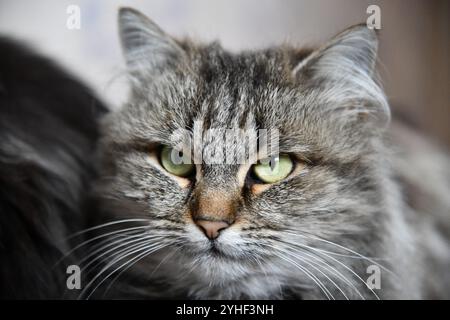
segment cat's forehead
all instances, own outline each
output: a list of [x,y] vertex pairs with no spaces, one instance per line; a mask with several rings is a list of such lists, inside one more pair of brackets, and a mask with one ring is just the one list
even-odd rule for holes
[[[130,132],[133,140],[145,141],[167,145],[174,145],[172,137],[179,130],[192,137],[195,123],[199,123],[201,135],[206,139],[217,134],[210,129],[226,130],[233,129],[254,130],[258,135],[258,130],[278,130],[280,134],[280,146],[287,146],[287,136],[296,133],[289,127],[296,113],[291,112],[301,100],[299,96],[300,91],[291,74],[292,63],[287,52],[280,49],[246,52],[237,54],[231,53],[214,44],[209,46],[192,49],[188,66],[180,72],[168,72],[156,80],[148,78],[143,90],[139,88],[137,97],[122,110],[121,116],[117,117]],[[223,144],[223,140],[211,138],[209,144]],[[231,149],[238,149],[240,145],[231,145]]]
[[292,93],[293,83],[289,68],[289,62],[284,51],[272,49],[254,52],[245,52],[237,54],[231,53],[214,44],[197,50],[192,62],[195,81],[190,83],[197,88],[191,91],[196,93],[192,98],[198,105],[192,105],[194,113],[189,114],[197,118],[202,118],[212,126],[236,126],[243,127],[247,125],[256,124],[263,119],[257,115],[262,113],[267,114],[265,107],[269,106],[273,109],[282,104],[282,100]]
[[267,83],[282,83],[286,77],[286,73],[285,66],[288,61],[287,58],[288,52],[281,49],[282,48],[234,53],[227,51],[216,43],[210,45],[196,48],[191,57],[195,70],[206,83],[220,83],[225,81],[231,84],[243,85],[255,87],[262,86]]

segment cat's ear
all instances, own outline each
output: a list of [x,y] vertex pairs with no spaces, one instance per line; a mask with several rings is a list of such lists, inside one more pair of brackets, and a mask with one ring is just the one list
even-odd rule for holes
[[137,74],[156,75],[176,65],[184,58],[185,54],[184,50],[168,35],[146,16],[135,10],[130,8],[121,8],[118,15],[119,31],[122,46],[128,69],[132,73]]
[[294,68],[293,73],[296,78],[306,83],[310,83],[314,86],[318,86],[322,89],[324,99],[332,100],[327,105],[346,111],[353,116],[357,115],[361,118],[370,118],[366,115],[385,124],[389,122],[390,112],[383,90],[377,83],[375,72],[378,44],[378,40],[376,32],[361,24],[349,28],[336,36],[322,47],[314,51],[304,59]]

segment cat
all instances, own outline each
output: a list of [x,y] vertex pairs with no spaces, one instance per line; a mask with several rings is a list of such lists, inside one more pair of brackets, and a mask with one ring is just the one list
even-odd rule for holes
[[[135,9],[123,8],[119,12],[119,31],[131,88],[128,102],[123,107],[101,116],[99,138],[94,130],[90,139],[74,143],[71,138],[60,135],[62,142],[48,140],[56,148],[75,147],[75,153],[45,154],[44,159],[65,167],[55,174],[64,187],[56,204],[72,203],[64,197],[72,193],[84,199],[82,208],[77,201],[69,215],[76,223],[65,221],[67,211],[57,206],[50,218],[44,209],[38,212],[44,222],[59,228],[60,233],[44,233],[50,240],[41,240],[51,248],[27,244],[26,251],[40,256],[52,250],[49,259],[39,258],[36,263],[60,266],[52,272],[39,269],[45,275],[59,278],[53,288],[35,286],[28,291],[28,296],[53,297],[57,291],[65,298],[205,299],[421,299],[450,297],[450,204],[447,198],[450,176],[447,154],[403,124],[391,120],[389,104],[376,76],[377,34],[362,24],[350,27],[319,48],[299,49],[286,45],[260,50],[229,53],[217,43],[199,44],[188,39],[178,40],[168,35],[149,19]],[[238,164],[176,163],[169,155],[178,154],[180,142],[188,141],[199,122],[205,148],[217,151],[225,148],[213,129],[279,130],[279,155],[269,160],[271,168],[261,158],[255,163]],[[80,292],[65,290],[65,268],[73,263],[81,268],[82,284]],[[32,189],[30,194],[14,193],[22,184],[1,192],[0,205],[12,200],[21,204],[27,197],[47,194],[44,190]],[[80,101],[83,116],[95,129],[98,117],[89,114],[86,102]],[[2,288],[3,297],[16,281],[25,291],[26,283],[21,276],[12,278]],[[226,153],[238,153],[248,142],[239,140],[226,145]],[[22,226],[30,226],[29,222],[1,221],[13,232]],[[12,261],[7,266],[25,267],[35,262]],[[12,208],[27,217],[28,209]],[[24,159],[24,149],[19,147],[17,157]],[[26,241],[8,234],[19,245]],[[39,165],[38,158],[27,157],[31,163]],[[48,177],[37,177],[38,181],[51,183]],[[77,120],[77,134],[82,135],[83,129]],[[6,178],[10,168],[2,161]],[[86,183],[72,184],[76,176]],[[174,139],[179,130],[188,134]],[[2,278],[12,274],[1,271]],[[39,166],[46,173],[50,168]],[[42,198],[45,203],[55,200]],[[77,165],[66,166],[76,160]]]
[[[318,49],[297,49],[286,45],[258,51],[228,52],[217,43],[198,44],[188,40],[175,40],[138,11],[124,8],[119,13],[120,36],[132,88],[128,103],[104,119],[100,147],[102,157],[101,178],[95,187],[104,213],[98,222],[117,221],[114,240],[104,247],[121,246],[120,250],[108,250],[111,257],[82,293],[87,298],[110,276],[115,280],[99,297],[123,297],[133,292],[137,298],[244,299],[381,299],[449,297],[449,202],[443,199],[429,213],[426,207],[418,211],[408,203],[405,195],[412,181],[405,163],[392,159],[402,154],[390,148],[396,138],[387,133],[391,116],[387,99],[376,78],[377,34],[363,25],[352,26]],[[278,181],[267,183],[255,176],[257,165],[196,164],[188,176],[174,174],[164,163],[164,148],[174,148],[173,131],[187,130],[191,133],[196,122],[202,123],[205,139],[219,151],[223,142],[207,138],[209,128],[279,129],[279,152],[294,164],[291,172]],[[449,191],[447,158],[443,155],[441,186]],[[368,283],[377,271],[380,283]],[[226,152],[233,152],[241,146],[236,143]]]

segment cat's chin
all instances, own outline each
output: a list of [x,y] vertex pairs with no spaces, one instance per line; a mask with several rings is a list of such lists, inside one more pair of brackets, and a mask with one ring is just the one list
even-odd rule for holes
[[285,293],[279,289],[284,285],[283,276],[278,273],[274,273],[269,267],[265,268],[264,264],[260,265],[257,264],[253,265],[250,261],[227,256],[219,251],[210,251],[192,255],[180,255],[176,265],[172,265],[174,271],[169,274],[180,275],[173,279],[174,286],[180,286],[180,291],[187,287],[189,288],[188,297],[195,299],[282,299]]

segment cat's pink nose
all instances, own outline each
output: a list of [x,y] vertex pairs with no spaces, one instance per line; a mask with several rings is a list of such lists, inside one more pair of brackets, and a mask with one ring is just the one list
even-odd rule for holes
[[208,238],[212,240],[218,237],[220,232],[221,231],[229,226],[229,224],[223,221],[216,221],[200,220],[194,221],[197,225],[204,233]]

